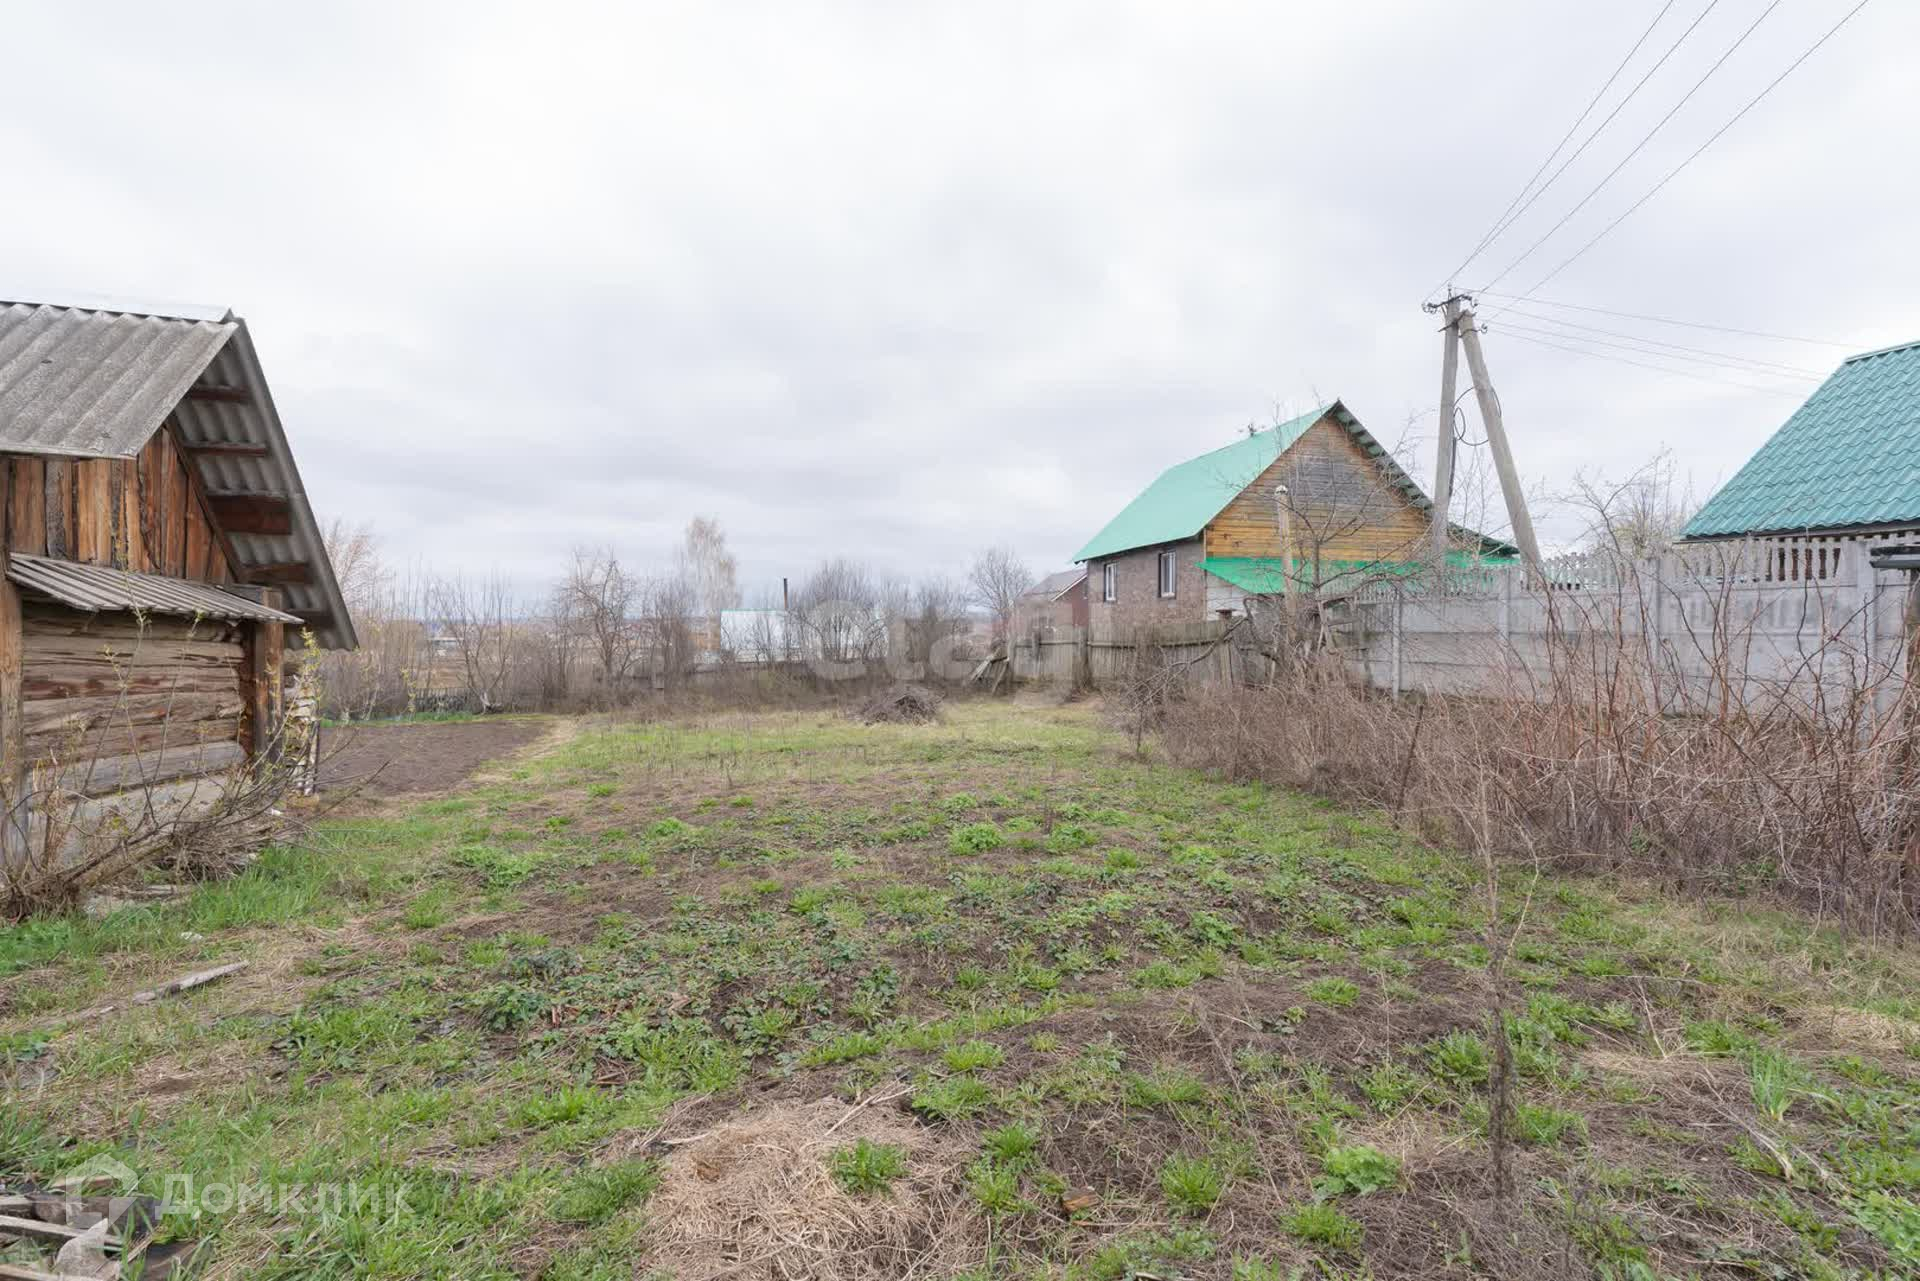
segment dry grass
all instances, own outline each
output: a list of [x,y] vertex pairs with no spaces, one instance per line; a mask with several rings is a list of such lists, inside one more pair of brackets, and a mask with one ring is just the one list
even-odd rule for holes
[[[650,1205],[652,1262],[682,1281],[712,1281],[720,1277],[790,1281],[892,1281],[938,1270],[947,1276],[978,1261],[984,1250],[985,1222],[959,1190],[960,1170],[970,1153],[947,1133],[914,1124],[885,1102],[865,1107],[827,1099],[759,1108],[674,1149]],[[905,1153],[906,1173],[884,1193],[857,1196],[843,1188],[828,1171],[830,1154],[861,1139],[897,1147]]]

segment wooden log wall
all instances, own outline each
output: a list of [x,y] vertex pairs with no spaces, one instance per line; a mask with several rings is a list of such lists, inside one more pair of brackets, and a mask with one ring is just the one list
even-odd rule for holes
[[212,514],[195,468],[170,427],[161,430],[134,459],[67,458],[48,455],[3,455],[8,513],[4,528],[10,550],[205,582],[236,582],[236,561]]
[[61,787],[91,795],[224,769],[245,755],[242,736],[247,710],[243,689],[244,627],[217,621],[148,617],[143,625],[130,614],[91,614],[29,601],[22,606],[21,714],[24,754],[32,768],[57,770]]

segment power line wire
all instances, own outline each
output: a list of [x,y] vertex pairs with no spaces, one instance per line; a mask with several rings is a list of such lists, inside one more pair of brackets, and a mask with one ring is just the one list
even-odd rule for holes
[[1641,335],[1582,324],[1528,310],[1531,304],[1516,303],[1511,310],[1521,318],[1631,341],[1637,343],[1753,366],[1770,372],[1775,371],[1802,377],[1821,378],[1827,375],[1822,371],[1752,358],[1732,353],[1694,347],[1645,337]]
[[1706,366],[1731,372],[1799,381],[1819,381],[1821,376],[1816,374],[1784,373],[1727,363],[1716,359],[1677,352],[1659,351],[1608,339],[1535,328],[1504,321],[1499,324],[1497,332],[1508,334],[1527,334],[1617,349],[1636,354]]
[[[1534,184],[1553,162],[1642,47],[1677,0],[1666,0],[1654,17],[1624,57],[1596,92],[1573,123],[1501,213],[1466,258],[1450,272],[1445,279],[1428,292],[1428,298],[1442,288],[1475,260],[1525,209],[1515,210],[1532,189]],[[1672,53],[1680,41],[1676,42],[1667,52],[1629,93],[1608,117],[1609,122],[1646,81]],[[1601,130],[1597,129],[1581,146],[1581,151],[1596,138]],[[1705,15],[1704,11],[1682,36],[1682,41]],[[1709,13],[1718,0],[1712,0],[1706,9]],[[1539,193],[1535,193],[1533,199],[1537,199],[1546,189],[1544,185]],[[1577,158],[1580,152],[1576,151],[1568,163]],[[1599,128],[1604,129],[1606,121]],[[1558,178],[1560,170],[1553,177]],[[1551,186],[1551,178],[1547,185]]]
[[1751,391],[1801,398],[1801,392],[1792,389],[1743,383],[1689,370],[1684,370],[1652,364],[1606,353],[1567,346],[1515,333],[1507,334],[1515,340],[1570,353],[1637,367],[1671,375],[1691,378],[1700,381]]
[[1601,180],[1538,239],[1487,283],[1488,287],[1498,283],[1534,254],[1611,182],[1652,140],[1753,34],[1756,29],[1784,0],[1772,0],[1759,15],[1649,131]]
[[1588,305],[1543,299],[1521,294],[1509,294],[1491,290],[1478,291],[1491,297],[1512,300],[1512,306],[1523,302],[1531,306],[1548,306],[1652,323],[1780,341],[1832,347],[1850,351],[1861,350],[1863,345],[1744,329],[1637,313],[1630,313]]
[[1638,210],[1711,146],[1859,13],[1871,0],[1859,0],[1851,9],[1761,91],[1683,161],[1661,179],[1642,197],[1618,216],[1578,250],[1545,275],[1520,297],[1525,298],[1546,284],[1584,255],[1628,217]]

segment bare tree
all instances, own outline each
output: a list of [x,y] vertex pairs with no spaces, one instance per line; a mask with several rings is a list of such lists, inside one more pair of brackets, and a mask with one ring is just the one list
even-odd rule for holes
[[455,658],[459,661],[467,704],[473,711],[488,712],[503,708],[520,631],[515,615],[511,589],[505,578],[495,572],[471,583],[462,575],[434,580],[428,590],[428,599],[439,634],[450,639]]
[[667,690],[677,689],[694,668],[701,646],[701,637],[696,635],[696,615],[703,635],[710,617],[698,612],[699,587],[685,574],[670,574],[646,579],[637,584],[638,630],[647,672]]
[[725,533],[717,520],[697,515],[687,524],[682,544],[676,553],[676,573],[686,581],[690,590],[690,609],[711,618],[723,610],[738,608],[741,596],[737,581],[737,562],[728,547]]
[[351,525],[343,518],[337,517],[330,521],[322,535],[324,548],[332,566],[335,578],[350,612],[357,615],[372,602],[389,577],[380,555],[377,537],[369,521]]
[[643,586],[622,566],[612,549],[575,548],[568,570],[555,591],[554,613],[595,661],[603,700],[610,706],[618,704],[641,656],[640,638],[634,615]]
[[1572,491],[1561,498],[1586,520],[1581,550],[1609,553],[1625,563],[1663,555],[1676,541],[1698,507],[1689,488],[1680,480],[1673,454],[1664,450],[1620,481],[1609,480],[1604,474],[1575,473]]
[[963,634],[966,628],[967,593],[964,586],[945,577],[932,576],[913,584],[900,611],[905,649],[904,657],[912,664],[927,664],[936,642]]
[[807,657],[831,664],[870,669],[886,656],[887,622],[882,583],[866,565],[842,556],[822,563],[793,593],[787,624],[789,638],[798,637]]
[[993,619],[996,636],[1008,635],[1016,601],[1036,581],[1033,572],[1011,547],[1002,546],[985,549],[976,555],[968,571],[967,581],[975,602],[989,612]]

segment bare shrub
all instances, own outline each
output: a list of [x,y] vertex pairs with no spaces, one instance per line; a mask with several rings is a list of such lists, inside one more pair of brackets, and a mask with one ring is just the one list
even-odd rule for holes
[[938,719],[942,700],[940,695],[923,686],[908,684],[895,687],[867,702],[858,712],[858,719],[867,724],[886,723],[927,723]]
[[1656,650],[1636,620],[1635,595],[1673,589],[1633,578],[1615,593],[1553,593],[1548,630],[1531,656],[1486,654],[1489,670],[1511,659],[1507,696],[1431,695],[1397,702],[1356,682],[1341,655],[1323,650],[1264,687],[1199,691],[1160,706],[1161,734],[1173,759],[1243,778],[1259,778],[1393,811],[1466,847],[1531,858],[1546,851],[1559,863],[1640,872],[1685,889],[1770,889],[1863,928],[1908,929],[1920,921],[1920,706],[1892,662],[1866,662],[1854,643],[1858,621],[1844,612],[1810,621],[1820,637],[1812,652],[1783,679],[1757,677],[1753,620],[1728,604],[1709,622]]

